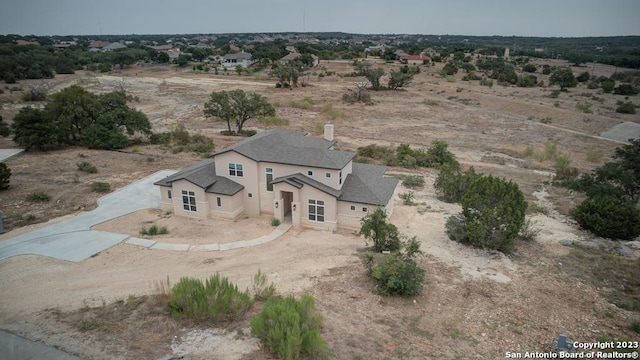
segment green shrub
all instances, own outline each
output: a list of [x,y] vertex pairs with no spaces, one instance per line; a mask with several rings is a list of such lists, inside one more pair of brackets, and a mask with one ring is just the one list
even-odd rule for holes
[[627,240],[631,240],[640,234],[640,211],[629,202],[621,199],[610,196],[600,196],[592,198],[588,198],[570,212],[581,227],[592,232],[596,235],[608,238]]
[[540,227],[535,226],[537,225],[537,221],[529,219],[526,219],[522,228],[519,234],[520,238],[526,241],[533,241],[541,231]]
[[409,175],[404,177],[402,183],[405,187],[410,188],[418,188],[424,186],[425,182],[424,177],[421,175]]
[[620,84],[619,86],[615,87],[614,92],[614,94],[619,95],[634,95],[638,94],[639,90],[634,87],[633,85],[629,84]]
[[314,100],[310,97],[305,97],[304,99],[300,100],[289,100],[289,104],[288,102],[289,107],[295,108],[304,109],[308,110],[313,108]]
[[534,155],[535,154],[535,150],[533,146],[534,145],[528,145],[523,152],[524,155],[528,157],[530,157]]
[[428,166],[440,168],[443,166],[449,166],[453,168],[459,168],[459,164],[456,159],[455,155],[448,150],[448,142],[441,140],[433,140],[430,146],[427,150],[427,155],[429,160],[429,164]]
[[187,318],[197,320],[228,321],[232,321],[242,316],[250,308],[253,303],[248,291],[240,292],[235,284],[232,283],[225,277],[217,273],[203,283],[202,280],[191,278],[182,278],[172,289],[168,304],[170,312],[174,318]]
[[473,182],[471,186],[462,199],[462,215],[465,222],[469,244],[480,248],[498,250],[504,252],[510,252],[512,242],[517,236],[524,224],[527,203],[522,192],[516,183],[497,177],[483,175]]
[[416,256],[423,255],[417,238],[415,237],[401,243],[400,251],[390,254],[376,254],[369,252],[363,254],[362,260],[368,276],[375,282],[377,292],[383,295],[400,296],[413,296],[418,294],[422,291],[425,273],[423,269],[418,266],[415,260]]
[[275,218],[271,219],[271,223],[270,221],[271,226],[279,226],[281,223],[279,219]]
[[81,171],[89,173],[97,173],[98,171],[96,167],[97,166],[95,166],[89,162],[84,161],[86,162],[81,162],[76,164],[79,171]]
[[439,100],[427,98],[422,101],[422,104],[429,106],[436,106],[441,104]]
[[636,106],[631,102],[624,102],[617,107],[616,110],[617,113],[630,114],[635,114],[636,112]]
[[400,197],[403,201],[403,205],[410,206],[416,205],[417,204],[413,201],[415,194],[413,191],[408,191],[410,192],[402,193],[399,195]]
[[537,159],[541,161],[544,161],[553,159],[558,156],[558,151],[557,144],[553,142],[547,142],[544,144],[544,148],[542,152],[537,154]]
[[396,226],[386,221],[387,216],[383,208],[378,207],[373,211],[368,213],[361,221],[361,227],[358,234],[363,236],[368,245],[372,242],[372,248],[374,252],[393,251],[400,250],[401,244],[399,232]]
[[566,180],[575,178],[578,174],[578,170],[574,167],[570,167],[571,159],[567,156],[559,156],[555,158],[555,166],[554,166],[556,174],[555,177],[556,180]]
[[10,129],[9,125],[3,120],[2,116],[0,116],[0,137],[5,137],[9,136],[11,132]]
[[9,186],[11,173],[11,169],[4,163],[0,163],[0,190],[4,190],[8,188]]
[[371,276],[376,284],[376,288],[379,293],[383,295],[400,296],[413,296],[417,295],[422,291],[425,274],[424,270],[418,266],[416,262],[412,259],[407,259],[391,254],[387,255],[383,255],[379,263],[372,268]]
[[160,234],[161,235],[168,234],[169,232],[166,226],[158,227],[155,223],[148,228],[144,227],[140,230],[140,234],[143,235],[149,235],[151,236]]
[[552,90],[549,96],[549,98],[558,98],[560,93],[560,90]]
[[636,333],[640,334],[640,321],[633,321],[630,326],[629,325],[630,330],[634,331]]
[[434,184],[436,191],[442,198],[445,202],[452,203],[460,202],[475,180],[476,180],[482,175],[477,173],[473,167],[462,174],[458,169],[453,169],[450,167],[443,167],[441,170]]
[[591,104],[578,102],[576,105],[576,108],[584,113],[591,114],[593,113],[593,110],[591,108]]
[[90,189],[92,192],[105,193],[110,191],[110,184],[107,182],[94,182],[90,184]]
[[320,334],[322,323],[322,317],[316,309],[312,295],[304,294],[299,301],[292,296],[284,298],[278,297],[269,298],[258,316],[251,321],[251,333],[260,339],[263,344],[278,358],[285,359],[299,359],[301,355],[313,358],[325,358],[327,354],[326,345]]
[[275,284],[271,283],[269,285],[267,275],[261,272],[260,268],[254,276],[252,280],[252,285],[253,289],[254,299],[259,300],[264,300],[269,298],[273,296],[275,292],[276,288],[275,289]]
[[467,233],[467,228],[465,223],[464,218],[461,214],[455,214],[448,218],[445,224],[445,230],[450,239],[457,242],[464,243],[468,243],[469,241]]
[[34,202],[46,202],[50,201],[50,195],[43,191],[35,191],[30,193],[29,193],[26,198],[27,201]]
[[385,146],[381,146],[374,144],[358,148],[357,151],[358,156],[371,159],[382,161],[385,165],[393,166],[396,162],[395,152],[394,152],[393,148]]

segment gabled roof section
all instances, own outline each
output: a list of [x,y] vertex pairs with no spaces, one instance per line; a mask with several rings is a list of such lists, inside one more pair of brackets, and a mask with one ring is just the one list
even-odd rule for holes
[[299,189],[305,184],[317,189],[330,195],[337,198],[340,196],[341,191],[333,188],[310,178],[300,173],[279,177],[275,179],[270,183],[274,184],[284,182],[293,186]]
[[386,206],[393,195],[399,180],[395,178],[383,177],[387,167],[367,164],[353,163],[352,173],[348,175],[341,190],[337,190],[324,184],[310,178],[300,173],[277,178],[272,181],[272,184],[284,182],[299,189],[306,185],[310,186],[328,194],[336,198],[340,201],[345,201],[380,206]]
[[214,154],[214,156],[230,151],[234,151],[255,161],[269,162],[310,167],[341,170],[355,157],[354,153],[329,149],[336,141],[330,141],[322,138],[308,137],[304,133],[275,129],[262,132],[240,142]]
[[348,175],[343,185],[341,193],[338,200],[382,206],[386,206],[393,195],[399,180],[394,178],[383,177],[387,167],[374,165],[357,163],[352,163],[352,173]]
[[171,186],[173,182],[181,180],[186,180],[205,190],[205,192],[231,196],[242,190],[245,187],[225,177],[217,177],[215,170],[215,165],[213,159],[207,159],[188,167],[174,174],[154,183],[155,185],[164,186]]

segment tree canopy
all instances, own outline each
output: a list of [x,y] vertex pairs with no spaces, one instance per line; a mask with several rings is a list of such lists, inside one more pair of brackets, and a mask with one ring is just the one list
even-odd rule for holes
[[553,71],[550,76],[549,80],[551,85],[556,84],[560,86],[561,91],[565,91],[569,88],[577,86],[577,81],[572,71],[569,67],[560,67]]
[[227,122],[229,134],[231,131],[231,122],[233,122],[237,129],[237,133],[242,133],[243,126],[247,121],[255,118],[275,115],[275,110],[265,97],[254,92],[246,93],[244,90],[236,89],[237,90],[212,92],[210,96],[210,100],[204,104],[204,114]]
[[105,149],[127,147],[130,143],[130,139],[127,135],[131,136],[138,132],[151,135],[151,126],[146,115],[137,110],[128,107],[126,93],[119,91],[98,95],[89,92],[80,86],[74,85],[52,95],[50,101],[42,110],[29,107],[23,109],[15,116],[13,123],[14,141],[27,149],[45,149],[57,146],[81,144],[93,148]]

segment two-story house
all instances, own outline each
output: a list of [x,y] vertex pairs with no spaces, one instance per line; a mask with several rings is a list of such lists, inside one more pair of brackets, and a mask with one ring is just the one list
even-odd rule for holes
[[398,183],[398,179],[384,177],[385,167],[377,165],[354,163],[355,153],[331,149],[335,144],[332,124],[326,124],[324,138],[309,137],[305,133],[280,130],[263,131],[216,153],[211,158],[184,169],[156,183],[161,188],[162,206],[178,215],[203,218],[215,217],[233,219],[246,215],[268,214],[282,221],[289,220],[295,225],[334,230],[338,228],[359,229],[360,219],[375,207],[385,207],[389,215],[393,210],[393,195]]

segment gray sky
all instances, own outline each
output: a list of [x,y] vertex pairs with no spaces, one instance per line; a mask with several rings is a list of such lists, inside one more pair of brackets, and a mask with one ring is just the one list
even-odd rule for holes
[[126,0],[3,0],[0,6],[0,34],[71,35],[124,34],[181,34],[192,33],[336,31],[352,33],[392,33],[425,34],[582,37],[589,36],[640,35],[640,0],[385,0]]

